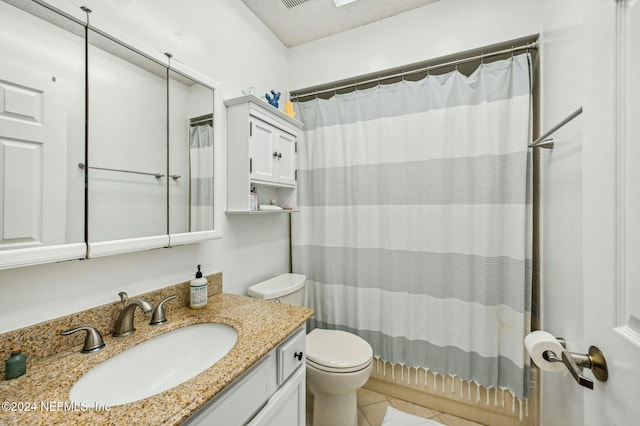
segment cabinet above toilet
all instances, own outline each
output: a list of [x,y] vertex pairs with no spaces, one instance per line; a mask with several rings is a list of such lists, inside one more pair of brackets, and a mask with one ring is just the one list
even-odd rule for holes
[[[259,213],[288,212],[297,210],[297,139],[303,124],[254,96],[248,95],[242,97],[226,100],[227,112],[227,153],[228,157],[227,174],[227,214],[238,213]],[[253,187],[258,195],[258,204],[263,207],[255,211],[251,211],[250,194]]]

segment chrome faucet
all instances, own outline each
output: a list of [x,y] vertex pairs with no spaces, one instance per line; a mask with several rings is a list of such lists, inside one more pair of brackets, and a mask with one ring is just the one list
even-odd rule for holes
[[136,307],[140,307],[144,313],[149,314],[153,309],[153,305],[144,299],[140,298],[129,301],[128,296],[126,292],[120,292],[119,295],[123,304],[123,308],[115,325],[115,329],[112,335],[114,337],[123,337],[134,333],[136,330],[134,326],[134,315]]

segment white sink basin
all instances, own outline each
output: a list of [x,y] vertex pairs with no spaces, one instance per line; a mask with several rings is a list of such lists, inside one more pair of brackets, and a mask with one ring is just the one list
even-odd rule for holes
[[69,395],[71,402],[85,403],[90,407],[101,405],[115,406],[140,400],[162,392],[182,383],[204,371],[223,357],[232,349],[237,340],[237,333],[232,327],[222,324],[210,323],[192,325],[170,331],[152,338],[113,357],[92,368],[74,384]]

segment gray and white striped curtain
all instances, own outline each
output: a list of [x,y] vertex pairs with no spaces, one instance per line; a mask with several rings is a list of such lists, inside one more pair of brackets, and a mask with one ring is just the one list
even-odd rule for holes
[[190,227],[190,231],[204,231],[214,229],[213,222],[213,190],[214,180],[213,167],[213,128],[209,125],[190,126]]
[[297,115],[306,126],[299,145],[298,214],[293,215],[293,270],[308,277],[307,303],[316,313],[311,326],[352,331],[372,344],[376,357],[490,387],[508,389],[521,400],[529,395],[529,358],[522,343],[530,328],[532,229],[531,158],[529,154],[531,103],[530,55],[524,53],[502,61],[483,64],[468,78],[456,71],[415,82],[408,81],[296,104]]

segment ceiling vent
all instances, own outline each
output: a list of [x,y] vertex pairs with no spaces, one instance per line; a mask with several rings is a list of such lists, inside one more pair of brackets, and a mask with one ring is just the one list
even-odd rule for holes
[[310,2],[312,0],[281,0],[282,4],[288,9],[290,9]]

